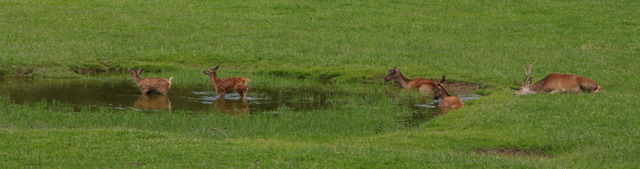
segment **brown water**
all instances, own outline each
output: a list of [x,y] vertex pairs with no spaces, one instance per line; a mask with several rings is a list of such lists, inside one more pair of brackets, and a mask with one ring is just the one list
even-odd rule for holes
[[[150,112],[161,111],[218,112],[233,114],[250,114],[274,111],[285,109],[296,111],[305,110],[317,110],[326,109],[329,105],[329,98],[347,95],[342,91],[334,90],[330,85],[326,87],[307,87],[280,89],[253,87],[246,100],[242,100],[236,92],[227,94],[225,99],[219,97],[212,87],[180,87],[172,86],[168,95],[152,94],[142,94],[132,80],[128,78],[117,79],[111,78],[106,80],[62,79],[0,79],[0,96],[8,95],[13,102],[20,104],[28,102],[51,101],[55,100],[65,104],[75,105],[78,111],[80,107],[89,107],[99,109],[104,108],[120,110],[137,110]],[[440,113],[435,108],[438,102],[426,97],[418,101],[397,100],[399,106],[409,106],[413,112],[397,114],[398,120],[408,126],[415,126],[425,122]],[[456,94],[464,101],[478,99],[480,95],[463,93],[453,90],[452,94]],[[388,92],[393,93],[402,89],[388,86]]]

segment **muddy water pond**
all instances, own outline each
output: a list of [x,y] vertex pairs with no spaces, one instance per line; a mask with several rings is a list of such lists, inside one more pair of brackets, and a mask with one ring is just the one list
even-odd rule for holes
[[[172,87],[168,95],[152,94],[142,94],[130,78],[114,78],[105,80],[67,79],[0,79],[0,96],[8,96],[16,104],[31,103],[42,101],[57,101],[61,103],[73,105],[79,110],[83,107],[88,107],[97,109],[136,110],[147,112],[167,111],[206,112],[218,112],[232,114],[256,114],[277,111],[281,109],[286,109],[295,111],[314,110],[321,110],[329,107],[331,98],[343,96],[348,94],[329,85],[321,87],[308,87],[280,89],[276,88],[252,87],[247,100],[242,100],[236,92],[227,94],[225,98],[220,98],[212,87],[197,86],[185,87]],[[391,96],[389,98],[398,100],[398,106],[408,106],[413,112],[399,112],[397,116],[400,122],[408,126],[416,126],[434,117],[439,112],[435,110],[435,106],[438,102],[431,99],[422,99],[418,101],[407,102]],[[456,94],[465,102],[469,100],[478,99],[480,95],[468,93],[468,90],[461,91],[453,90],[451,94]],[[390,84],[384,88],[390,93],[402,90]]]

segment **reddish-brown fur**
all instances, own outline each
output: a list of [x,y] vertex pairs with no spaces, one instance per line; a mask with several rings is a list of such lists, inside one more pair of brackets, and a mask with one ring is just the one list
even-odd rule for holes
[[525,67],[525,78],[522,83],[514,82],[522,88],[511,88],[517,91],[513,94],[523,94],[544,93],[548,93],[552,94],[554,93],[565,92],[580,93],[584,91],[592,93],[598,92],[602,89],[596,82],[586,77],[574,75],[567,74],[553,73],[546,76],[546,77],[532,85],[531,84],[533,79],[529,76],[533,65],[529,65],[528,71]]
[[250,87],[245,84],[251,80],[243,77],[233,77],[221,79],[217,78],[217,71],[220,65],[218,65],[214,68],[209,70],[204,71],[204,74],[206,74],[210,76],[210,80],[215,89],[219,94],[221,98],[224,98],[225,94],[234,91],[238,92],[239,95],[244,99],[247,95]]
[[433,80],[421,78],[409,79],[405,78],[402,74],[397,68],[398,67],[393,67],[395,68],[388,70],[389,74],[385,77],[385,82],[387,82],[391,80],[395,80],[397,84],[406,89],[410,89],[415,88],[422,92],[429,92],[434,90],[436,85],[436,84]]
[[131,72],[133,78],[134,78],[135,82],[140,89],[143,94],[151,93],[151,92],[155,91],[161,94],[166,95],[171,85],[171,81],[173,77],[167,79],[159,77],[153,78],[140,78],[139,73],[141,72],[141,68],[137,69],[138,70],[126,69],[130,72]]
[[441,85],[446,81],[445,76],[442,77],[442,78],[437,84],[434,91],[434,99],[442,99],[441,103],[437,107],[456,109],[464,106],[464,104],[457,96],[453,96],[448,93],[448,91]]

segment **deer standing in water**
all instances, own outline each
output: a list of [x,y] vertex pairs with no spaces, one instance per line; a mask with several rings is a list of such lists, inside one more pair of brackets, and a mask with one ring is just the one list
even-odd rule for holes
[[398,67],[394,67],[393,69],[388,70],[389,74],[385,77],[385,82],[387,82],[391,80],[395,80],[397,84],[398,84],[405,89],[409,89],[416,88],[422,93],[426,93],[434,90],[436,86],[436,84],[433,80],[427,79],[422,78],[408,79],[402,75],[402,73],[396,68]]
[[465,105],[464,104],[457,96],[453,96],[449,94],[447,90],[442,86],[442,82],[443,84],[446,80],[444,75],[442,78],[437,84],[434,91],[434,99],[442,99],[441,103],[437,107],[456,109],[461,107]]
[[218,78],[216,73],[220,65],[220,64],[215,67],[215,68],[208,70],[204,71],[203,73],[210,76],[210,80],[215,89],[219,94],[221,98],[224,98],[226,93],[234,91],[238,92],[242,99],[245,99],[248,93],[250,87],[246,84],[251,80],[243,77],[233,77],[221,79]]
[[511,87],[512,89],[517,90],[514,94],[525,94],[544,93],[548,93],[552,94],[562,92],[580,93],[586,91],[592,93],[598,92],[602,89],[596,82],[586,77],[566,74],[554,73],[547,75],[546,77],[532,85],[532,79],[530,75],[533,65],[529,65],[528,71],[525,67],[525,77],[522,83],[518,83],[518,82],[514,80],[515,84],[521,86],[521,88],[515,88]]
[[166,95],[171,85],[171,81],[173,77],[171,77],[168,79],[163,78],[159,77],[153,78],[140,78],[139,73],[141,72],[141,68],[136,69],[138,70],[133,70],[129,68],[128,67],[127,71],[131,72],[133,78],[134,78],[135,82],[140,89],[143,94],[151,93],[151,92],[155,91],[161,94]]

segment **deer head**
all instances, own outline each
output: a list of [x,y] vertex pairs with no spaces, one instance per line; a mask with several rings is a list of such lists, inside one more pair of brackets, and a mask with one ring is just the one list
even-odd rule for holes
[[514,82],[515,84],[521,87],[519,88],[510,87],[513,89],[518,91],[514,93],[517,94],[528,94],[535,93],[535,91],[531,90],[532,77],[530,77],[530,74],[533,66],[531,63],[528,68],[524,68],[525,77],[524,78],[522,82],[523,83],[518,83],[515,79]]
[[136,69],[138,70],[133,70],[129,68],[127,68],[127,72],[128,71],[130,72],[132,77],[136,79],[140,79],[139,74],[141,72],[141,68]]
[[385,77],[385,82],[389,82],[388,81],[397,79],[397,78],[402,75],[400,74],[398,69],[394,65],[394,68],[387,71],[390,73],[386,76]]
[[203,71],[204,74],[212,76],[216,76],[218,74],[216,74],[218,69],[219,69],[220,64],[217,65],[217,66],[212,69],[207,70]]
[[436,83],[436,85],[434,91],[434,98],[432,99],[438,99],[445,98],[449,96],[450,96],[448,92],[446,90],[442,85],[446,80],[445,76],[443,75],[442,79]]

